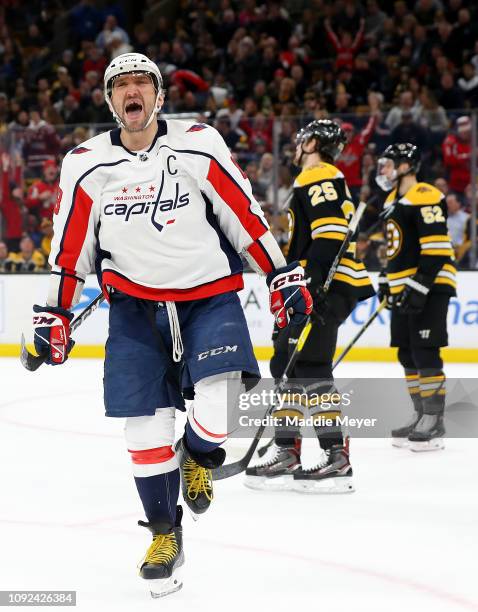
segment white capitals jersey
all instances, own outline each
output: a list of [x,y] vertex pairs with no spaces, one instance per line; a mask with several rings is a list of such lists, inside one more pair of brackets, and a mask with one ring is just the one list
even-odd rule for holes
[[85,277],[99,262],[104,292],[112,287],[139,298],[176,301],[198,299],[243,288],[242,265],[239,253],[243,253],[258,272],[266,273],[285,264],[281,251],[269,230],[261,209],[252,194],[250,183],[232,157],[220,134],[213,127],[176,120],[159,120],[156,138],[147,151],[130,152],[121,144],[119,128],[96,136],[69,152],[64,158],[54,219],[54,235],[49,262],[52,268],[48,304],[69,308],[77,303]]

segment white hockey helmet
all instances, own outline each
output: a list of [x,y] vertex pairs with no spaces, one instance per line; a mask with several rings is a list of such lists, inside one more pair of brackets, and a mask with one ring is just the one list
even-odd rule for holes
[[124,53],[113,59],[105,70],[104,77],[104,96],[109,108],[118,124],[122,127],[126,127],[123,123],[113,107],[111,98],[114,79],[120,75],[126,74],[145,73],[150,76],[157,95],[156,96],[155,106],[144,128],[149,126],[158,111],[157,104],[162,91],[163,80],[158,67],[154,62],[144,55],[139,53]]

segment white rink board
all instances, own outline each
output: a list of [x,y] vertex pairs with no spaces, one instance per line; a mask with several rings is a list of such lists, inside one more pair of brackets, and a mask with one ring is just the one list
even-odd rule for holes
[[[32,303],[44,303],[47,293],[48,275],[0,275],[0,344],[17,344],[23,330],[28,340],[31,339]],[[458,277],[458,299],[453,299],[449,311],[449,326],[450,346],[458,348],[478,348],[478,272],[459,272]],[[255,274],[245,274],[245,289],[239,294],[247,319],[254,347],[266,347],[271,346],[272,317],[269,312],[268,301],[268,292],[264,279]],[[106,342],[108,322],[108,306],[104,304],[75,334],[77,342],[90,345],[102,345]],[[356,333],[377,306],[377,297],[360,304],[341,328],[339,335],[339,346],[344,346]],[[384,313],[377,318],[358,343],[362,347],[387,347],[389,343],[389,312]],[[95,275],[91,275],[87,279],[81,300],[75,311],[82,310],[99,291]]]

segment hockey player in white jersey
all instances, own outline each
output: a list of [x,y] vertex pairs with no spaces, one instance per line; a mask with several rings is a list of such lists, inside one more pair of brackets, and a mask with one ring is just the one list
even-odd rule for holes
[[[51,274],[46,306],[34,306],[35,347],[52,365],[64,363],[72,346],[69,331],[72,307],[78,302],[86,275],[96,266],[102,289],[110,303],[109,337],[106,346],[104,393],[106,416],[125,417],[125,437],[137,488],[148,522],[138,522],[154,535],[139,571],[156,597],[181,588],[180,568],[184,562],[180,508],[177,504],[181,475],[183,499],[196,515],[208,509],[213,496],[211,471],[225,460],[221,445],[228,435],[226,389],[229,380],[256,380],[260,374],[237,293],[243,286],[241,252],[257,272],[266,275],[271,294],[271,309],[279,326],[302,322],[313,307],[301,267],[296,261],[288,265],[268,228],[249,183],[216,130],[204,124],[156,118],[163,103],[162,79],[156,64],[141,54],[129,53],[115,58],[105,70],[105,98],[120,128],[94,137],[67,153],[63,162],[54,220],[54,237],[50,256]],[[184,408],[184,390],[193,390],[194,398],[183,436],[173,449],[175,410]]]

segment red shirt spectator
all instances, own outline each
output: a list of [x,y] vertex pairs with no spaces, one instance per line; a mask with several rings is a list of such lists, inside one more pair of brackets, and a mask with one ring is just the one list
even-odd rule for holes
[[460,193],[464,192],[466,187],[470,182],[471,138],[471,122],[470,118],[466,116],[458,117],[456,124],[457,130],[457,134],[451,134],[447,136],[442,145],[443,158],[445,166],[449,174],[449,184],[450,190]]
[[24,147],[23,151],[27,171],[30,177],[40,177],[43,163],[47,160],[57,156],[60,149],[60,139],[53,126],[41,119],[39,111],[35,109],[30,111],[30,123],[24,134]]
[[375,116],[371,116],[363,130],[359,134],[354,134],[354,126],[350,123],[342,123],[342,128],[345,132],[347,136],[347,143],[337,163],[337,167],[342,171],[349,187],[361,187],[362,183],[362,176],[361,161],[365,148],[373,134],[376,126],[377,120]]
[[[21,188],[17,186],[11,192],[10,185],[10,177],[9,173],[10,165],[10,158],[8,154],[2,153],[2,167],[0,208],[4,221],[4,226],[3,237],[9,249],[14,250],[18,249],[23,230],[23,217],[19,200],[20,193]],[[16,166],[15,171],[16,184],[19,185],[21,181],[21,168]]]
[[33,182],[28,191],[25,203],[28,209],[35,214],[41,219],[51,219],[53,216],[53,212],[55,204],[59,182],[58,173],[58,168],[54,160],[46,160],[43,166],[44,178]]
[[352,39],[352,35],[346,31],[342,34],[340,40],[339,39],[333,30],[328,19],[326,19],[324,24],[329,41],[331,42],[337,55],[335,63],[336,70],[339,70],[344,67],[352,70],[355,56],[362,44],[364,39],[364,21],[362,18],[360,22],[360,27],[354,39]]

